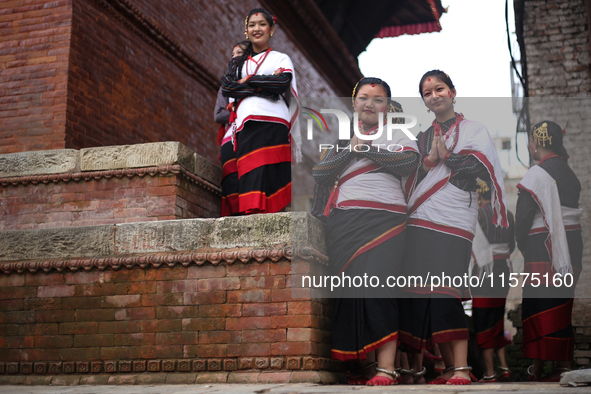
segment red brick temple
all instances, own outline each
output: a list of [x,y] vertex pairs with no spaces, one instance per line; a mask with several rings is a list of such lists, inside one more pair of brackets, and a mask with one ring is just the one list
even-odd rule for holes
[[291,284],[299,273],[324,271],[327,261],[321,222],[302,212],[218,219],[221,175],[212,112],[216,94],[233,44],[243,38],[244,17],[251,8],[263,6],[278,16],[279,23],[272,47],[290,55],[296,66],[300,96],[347,96],[361,76],[356,59],[373,38],[440,31],[439,18],[444,11],[439,0],[376,1],[372,7],[325,0],[156,2],[144,0],[13,0],[0,2],[0,383],[23,384],[195,383],[218,382],[338,382],[342,366],[330,360],[330,327],[331,303]]

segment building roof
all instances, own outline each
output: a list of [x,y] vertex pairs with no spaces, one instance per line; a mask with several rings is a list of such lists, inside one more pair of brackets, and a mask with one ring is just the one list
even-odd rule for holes
[[373,38],[395,37],[405,34],[416,34],[441,31],[441,26],[438,19],[447,10],[443,8],[440,0],[374,0],[370,3],[353,0],[314,0],[328,21],[349,50],[352,55],[356,57],[364,50]]
[[427,32],[440,31],[439,17],[446,11],[441,4],[441,0],[374,0],[370,3],[353,0],[261,0],[262,5],[277,15],[280,25],[316,68],[321,71],[333,88],[342,95],[349,95],[351,88],[362,76],[358,66],[357,57],[375,37],[392,37],[404,34],[418,34]]

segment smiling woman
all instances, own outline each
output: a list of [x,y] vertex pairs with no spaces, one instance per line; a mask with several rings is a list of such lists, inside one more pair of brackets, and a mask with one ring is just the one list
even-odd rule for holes
[[[502,173],[494,145],[485,126],[477,122],[465,119],[464,115],[454,112],[456,90],[449,76],[440,70],[433,70],[424,74],[419,83],[419,92],[429,111],[436,114],[432,126],[417,136],[418,149],[424,159],[417,174],[416,186],[408,198],[408,217],[403,272],[408,276],[432,277],[441,276],[443,272],[451,278],[460,277],[467,272],[478,218],[476,199],[476,177],[491,182],[492,207],[495,224],[507,227],[507,217]],[[422,350],[438,344],[447,368],[440,376],[429,383],[436,384],[462,385],[471,383],[467,358],[469,332],[461,302],[465,287],[437,285],[435,290],[426,294],[421,285],[407,288],[409,298],[401,300],[400,308],[405,319],[401,320],[401,340],[406,346],[415,350],[412,367],[416,370],[422,369]]]
[[222,95],[235,99],[230,119],[239,180],[239,193],[238,202],[240,214],[269,213],[277,212],[287,207],[291,201],[291,162],[290,131],[297,115],[297,108],[289,108],[290,96],[297,98],[296,79],[293,65],[288,55],[273,50],[270,46],[270,40],[275,30],[276,20],[268,11],[258,8],[250,11],[245,20],[245,35],[250,42],[242,56],[232,59],[222,80]]
[[[414,173],[419,164],[419,155],[416,144],[398,129],[389,139],[384,132],[375,140],[360,140],[356,133],[350,140],[338,140],[322,161],[313,168],[313,175],[318,185],[312,212],[317,217],[321,215],[327,224],[326,240],[330,269],[333,276],[361,277],[365,275],[382,283],[399,272],[404,246],[406,214],[405,180]],[[398,302],[389,288],[345,284],[334,292],[332,335],[332,358],[350,362],[349,384],[385,385],[397,384],[397,373],[393,368],[398,336]],[[362,78],[354,88],[352,98],[354,111],[360,121],[351,128],[357,128],[362,136],[377,135],[381,116],[385,119],[391,104],[393,112],[402,112],[400,105],[390,100],[391,90],[387,83],[377,78]],[[401,149],[390,151],[379,147],[396,143]],[[355,149],[361,145],[368,149]]]

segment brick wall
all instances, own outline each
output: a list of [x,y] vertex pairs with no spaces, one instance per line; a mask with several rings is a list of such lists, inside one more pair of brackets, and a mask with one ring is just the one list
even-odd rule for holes
[[254,262],[246,264],[162,267],[155,269],[134,268],[130,270],[24,274],[0,275],[2,306],[0,325],[0,363],[12,362],[47,363],[45,368],[65,368],[65,363],[94,363],[94,371],[105,372],[109,362],[115,360],[115,372],[127,372],[121,365],[134,360],[132,372],[145,372],[147,361],[174,359],[178,370],[181,361],[189,360],[189,371],[201,366],[208,371],[250,369],[272,370],[303,369],[302,357],[318,358],[330,356],[329,333],[330,309],[327,303],[309,299],[292,299],[290,285],[291,262],[285,260],[274,263],[268,260],[262,263]]
[[[0,232],[0,243],[6,246],[0,252],[0,374],[32,374],[177,372],[219,373],[210,378],[217,382],[259,381],[266,372],[282,372],[273,378],[284,382],[323,379],[318,373],[342,366],[330,360],[330,341],[331,301],[312,297],[310,289],[296,288],[296,277],[302,273],[324,274],[327,258],[323,254],[322,224],[305,213],[283,213],[218,219],[196,219],[82,227],[8,231]],[[292,242],[308,251],[305,255],[292,256]],[[292,223],[299,223],[292,233]]]
[[58,149],[65,147],[65,116],[68,69],[68,56],[71,34],[72,0],[52,1],[31,1],[17,0],[0,2],[0,154],[20,151]]
[[55,150],[14,153],[0,156],[0,230],[11,230],[62,227],[75,227],[134,222],[194,218],[210,218],[219,216],[221,192],[219,186],[222,170],[178,142],[162,142],[123,146],[99,147],[80,150]]
[[[0,27],[3,31],[0,52],[0,63],[9,65],[10,69],[0,71],[1,83],[9,89],[0,103],[0,153],[66,148],[80,149],[87,147],[162,141],[179,141],[216,163],[219,149],[215,141],[218,126],[212,120],[213,107],[221,75],[228,63],[231,45],[243,39],[244,18],[249,9],[261,6],[257,1],[175,2],[166,5],[142,0],[81,0],[50,2],[46,0],[20,9],[20,1],[3,2]],[[300,95],[336,95],[330,86],[279,26],[272,40],[273,47],[290,55],[295,65]]]
[[191,178],[162,169],[163,174],[156,168],[145,168],[142,177],[128,170],[129,176],[117,177],[112,170],[109,176],[85,176],[78,173],[78,181],[71,179],[66,182],[31,182],[0,185],[0,214],[3,218],[0,222],[0,231],[7,230],[64,227],[75,227],[95,225],[192,218],[218,217],[220,208],[219,196],[212,194],[193,182]]
[[583,258],[583,272],[577,286],[577,295],[579,299],[575,301],[573,320],[575,326],[591,326],[591,310],[589,300],[591,293],[591,173],[589,165],[589,144],[591,140],[589,129],[591,122],[591,78],[588,16],[586,0],[575,0],[567,2],[556,0],[525,1],[524,20],[524,37],[526,49],[530,98],[530,113],[533,124],[544,119],[554,120],[566,129],[564,144],[570,156],[569,164],[581,182],[582,191],[579,203],[584,212],[581,221],[585,243]]

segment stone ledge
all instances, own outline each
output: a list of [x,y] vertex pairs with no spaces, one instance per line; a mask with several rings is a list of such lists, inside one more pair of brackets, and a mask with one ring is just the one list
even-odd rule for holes
[[80,165],[81,171],[94,171],[116,169],[162,166],[171,165],[177,163],[193,173],[195,166],[195,153],[187,147],[179,142],[158,142],[130,145],[124,145],[87,148],[80,150]]
[[100,374],[94,375],[50,375],[40,376],[8,375],[0,376],[0,385],[42,385],[63,386],[86,385],[137,385],[160,384],[206,384],[219,383],[238,384],[253,383],[257,384],[270,383],[314,383],[327,384],[346,383],[345,374],[325,371],[280,371],[272,372],[246,371],[244,372],[210,372],[188,373],[150,373],[115,375]]
[[16,153],[0,155],[0,178],[20,176],[53,174],[79,171],[80,167],[79,162],[79,151],[71,149],[65,149],[61,150],[37,151]]
[[[195,175],[218,188],[221,183],[222,171],[220,167],[204,158],[179,142],[157,142],[142,144],[86,148],[79,151],[70,149],[24,152],[0,155],[0,179],[11,178],[10,182],[0,182],[5,186],[16,182],[27,183],[67,181],[72,177],[62,176],[68,174],[77,174],[73,180],[83,179],[88,180],[83,174],[91,172],[95,173],[93,177],[96,178],[97,173],[110,177],[117,174],[108,171],[117,170],[127,170],[150,167],[169,167],[177,164],[187,172]],[[21,178],[30,176],[37,176],[29,180]]]
[[53,259],[57,257],[65,259],[76,257],[92,257],[112,255],[115,251],[113,240],[115,232],[115,226],[103,226],[51,229],[14,230],[0,232],[0,261],[15,261],[32,260]]
[[303,212],[292,212],[216,219],[189,219],[99,226],[7,231],[0,232],[0,269],[6,274],[12,272],[61,271],[67,268],[71,271],[109,268],[117,269],[123,266],[130,268],[136,265],[142,268],[150,266],[156,268],[164,264],[170,266],[177,263],[202,265],[206,262],[216,265],[223,261],[230,265],[238,260],[245,264],[252,259],[261,262],[267,259],[274,261],[284,258],[291,260],[291,248],[292,242],[301,248],[304,260],[326,264],[323,223]]

